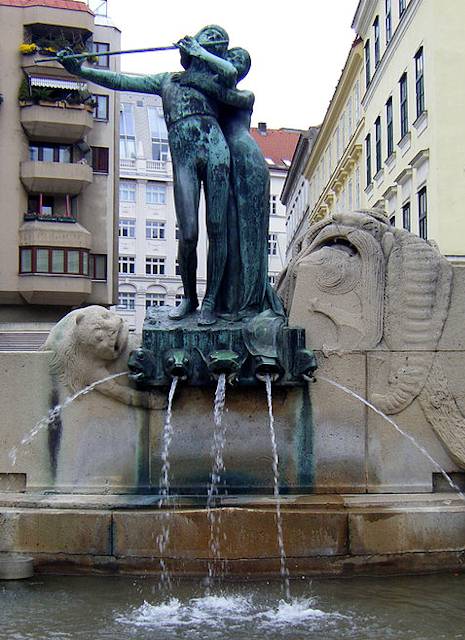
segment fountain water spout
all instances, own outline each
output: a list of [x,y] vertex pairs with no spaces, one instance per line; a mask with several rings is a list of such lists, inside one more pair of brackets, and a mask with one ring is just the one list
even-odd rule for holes
[[201,351],[197,349],[200,355],[205,363],[211,378],[216,381],[218,381],[221,375],[224,374],[228,383],[232,385],[237,379],[244,361],[235,351],[227,349],[220,349],[210,352],[206,358]]
[[260,355],[254,356],[254,374],[257,379],[262,382],[266,382],[268,376],[272,382],[276,382],[283,376],[284,370],[277,358]]
[[170,349],[164,355],[163,360],[163,364],[165,372],[170,378],[177,378],[182,381],[186,381],[190,377],[191,371],[191,359],[188,352],[184,349]]

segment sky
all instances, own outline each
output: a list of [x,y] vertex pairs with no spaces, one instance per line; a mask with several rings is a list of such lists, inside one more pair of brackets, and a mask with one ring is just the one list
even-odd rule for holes
[[[108,15],[122,32],[122,49],[170,45],[185,35],[193,35],[204,25],[213,23],[220,24],[229,32],[230,46],[243,46],[252,56],[252,67],[247,77],[239,84],[239,88],[252,90],[256,97],[252,123],[265,122],[272,128],[286,127],[304,129],[321,123],[345,62],[356,33],[350,28],[358,0],[198,0],[108,0]],[[179,53],[175,51],[158,53],[132,54],[121,57],[122,71],[150,73],[180,70]]]

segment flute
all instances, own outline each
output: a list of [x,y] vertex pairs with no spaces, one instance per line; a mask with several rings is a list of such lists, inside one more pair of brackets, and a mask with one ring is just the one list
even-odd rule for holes
[[[90,57],[112,56],[117,55],[130,54],[134,53],[155,52],[179,49],[177,43],[169,46],[138,49],[120,50],[100,52],[94,53],[90,52],[78,54],[68,54],[62,57],[61,60],[73,59],[76,60],[84,60]],[[52,57],[35,60],[35,63],[55,62],[60,59],[56,56]],[[211,44],[228,44],[228,42],[224,40],[219,40]]]

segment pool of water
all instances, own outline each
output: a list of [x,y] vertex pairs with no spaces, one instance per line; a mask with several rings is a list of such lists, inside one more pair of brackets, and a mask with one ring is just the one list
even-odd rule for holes
[[155,640],[188,639],[255,640],[354,639],[361,640],[440,640],[465,639],[465,575],[451,575],[371,579],[304,579],[291,581],[291,600],[284,601],[280,584],[272,582],[228,583],[210,590],[203,583],[182,581],[174,586],[170,595],[159,590],[158,581],[151,578],[67,577],[36,577],[26,581],[0,582],[0,638],[11,640],[63,640],[68,639]]

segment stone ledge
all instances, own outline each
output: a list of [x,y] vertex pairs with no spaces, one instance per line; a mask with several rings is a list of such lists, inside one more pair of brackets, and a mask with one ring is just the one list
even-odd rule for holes
[[394,554],[414,552],[465,551],[465,509],[461,507],[445,507],[433,509],[424,508],[400,512],[380,512],[373,509],[371,513],[349,514],[350,549],[353,555],[376,554]]
[[[210,529],[203,497],[181,497],[175,510],[163,511],[156,507],[157,496],[86,496],[56,495],[52,496],[0,493],[0,553],[28,553],[34,557],[36,569],[43,572],[81,574],[158,574],[160,569],[157,536],[161,532],[166,514],[171,520],[171,540],[166,551],[165,562],[173,573],[181,576],[203,576],[211,559],[209,544]],[[312,495],[284,496],[282,500],[284,543],[291,575],[368,575],[453,570],[465,570],[465,504],[456,494],[422,495]],[[228,537],[220,546],[230,575],[254,575],[261,578],[279,576],[279,550],[277,545],[275,499],[271,496],[224,496],[221,517],[222,526]],[[67,508],[56,508],[60,504],[67,504]]]
[[[432,552],[426,553],[378,554],[367,556],[334,556],[303,558],[287,558],[291,578],[377,576],[424,574],[451,572],[465,572],[465,552]],[[76,556],[63,554],[59,556],[47,554],[34,554],[34,566],[36,574],[69,575],[133,575],[156,577],[160,575],[160,564],[158,559],[147,557],[137,558],[133,557],[119,558],[112,556]],[[280,579],[280,563],[278,558],[263,559],[235,559],[227,562],[225,580],[241,578]],[[208,571],[208,560],[184,560],[180,562],[167,559],[166,564],[169,571],[185,578],[204,578]]]
[[73,511],[52,509],[44,510],[9,508],[2,507],[0,511],[0,552],[28,553],[75,554],[111,554],[111,514],[97,511],[89,512],[78,510]]
[[[171,536],[166,549],[166,556],[183,560],[210,558],[211,552],[209,547],[210,527],[207,512],[203,510],[193,510],[142,512],[131,511],[115,513],[113,517],[114,527],[114,555],[123,557],[134,556],[160,557],[157,538],[162,532],[169,516]],[[314,509],[310,511],[286,510],[282,511],[284,545],[289,556],[299,557],[343,555],[347,553],[347,516],[343,513]],[[276,512],[274,508],[263,509],[233,508],[223,507],[221,511],[221,527],[227,538],[221,542],[221,553],[228,559],[246,559],[279,558],[276,527]]]

